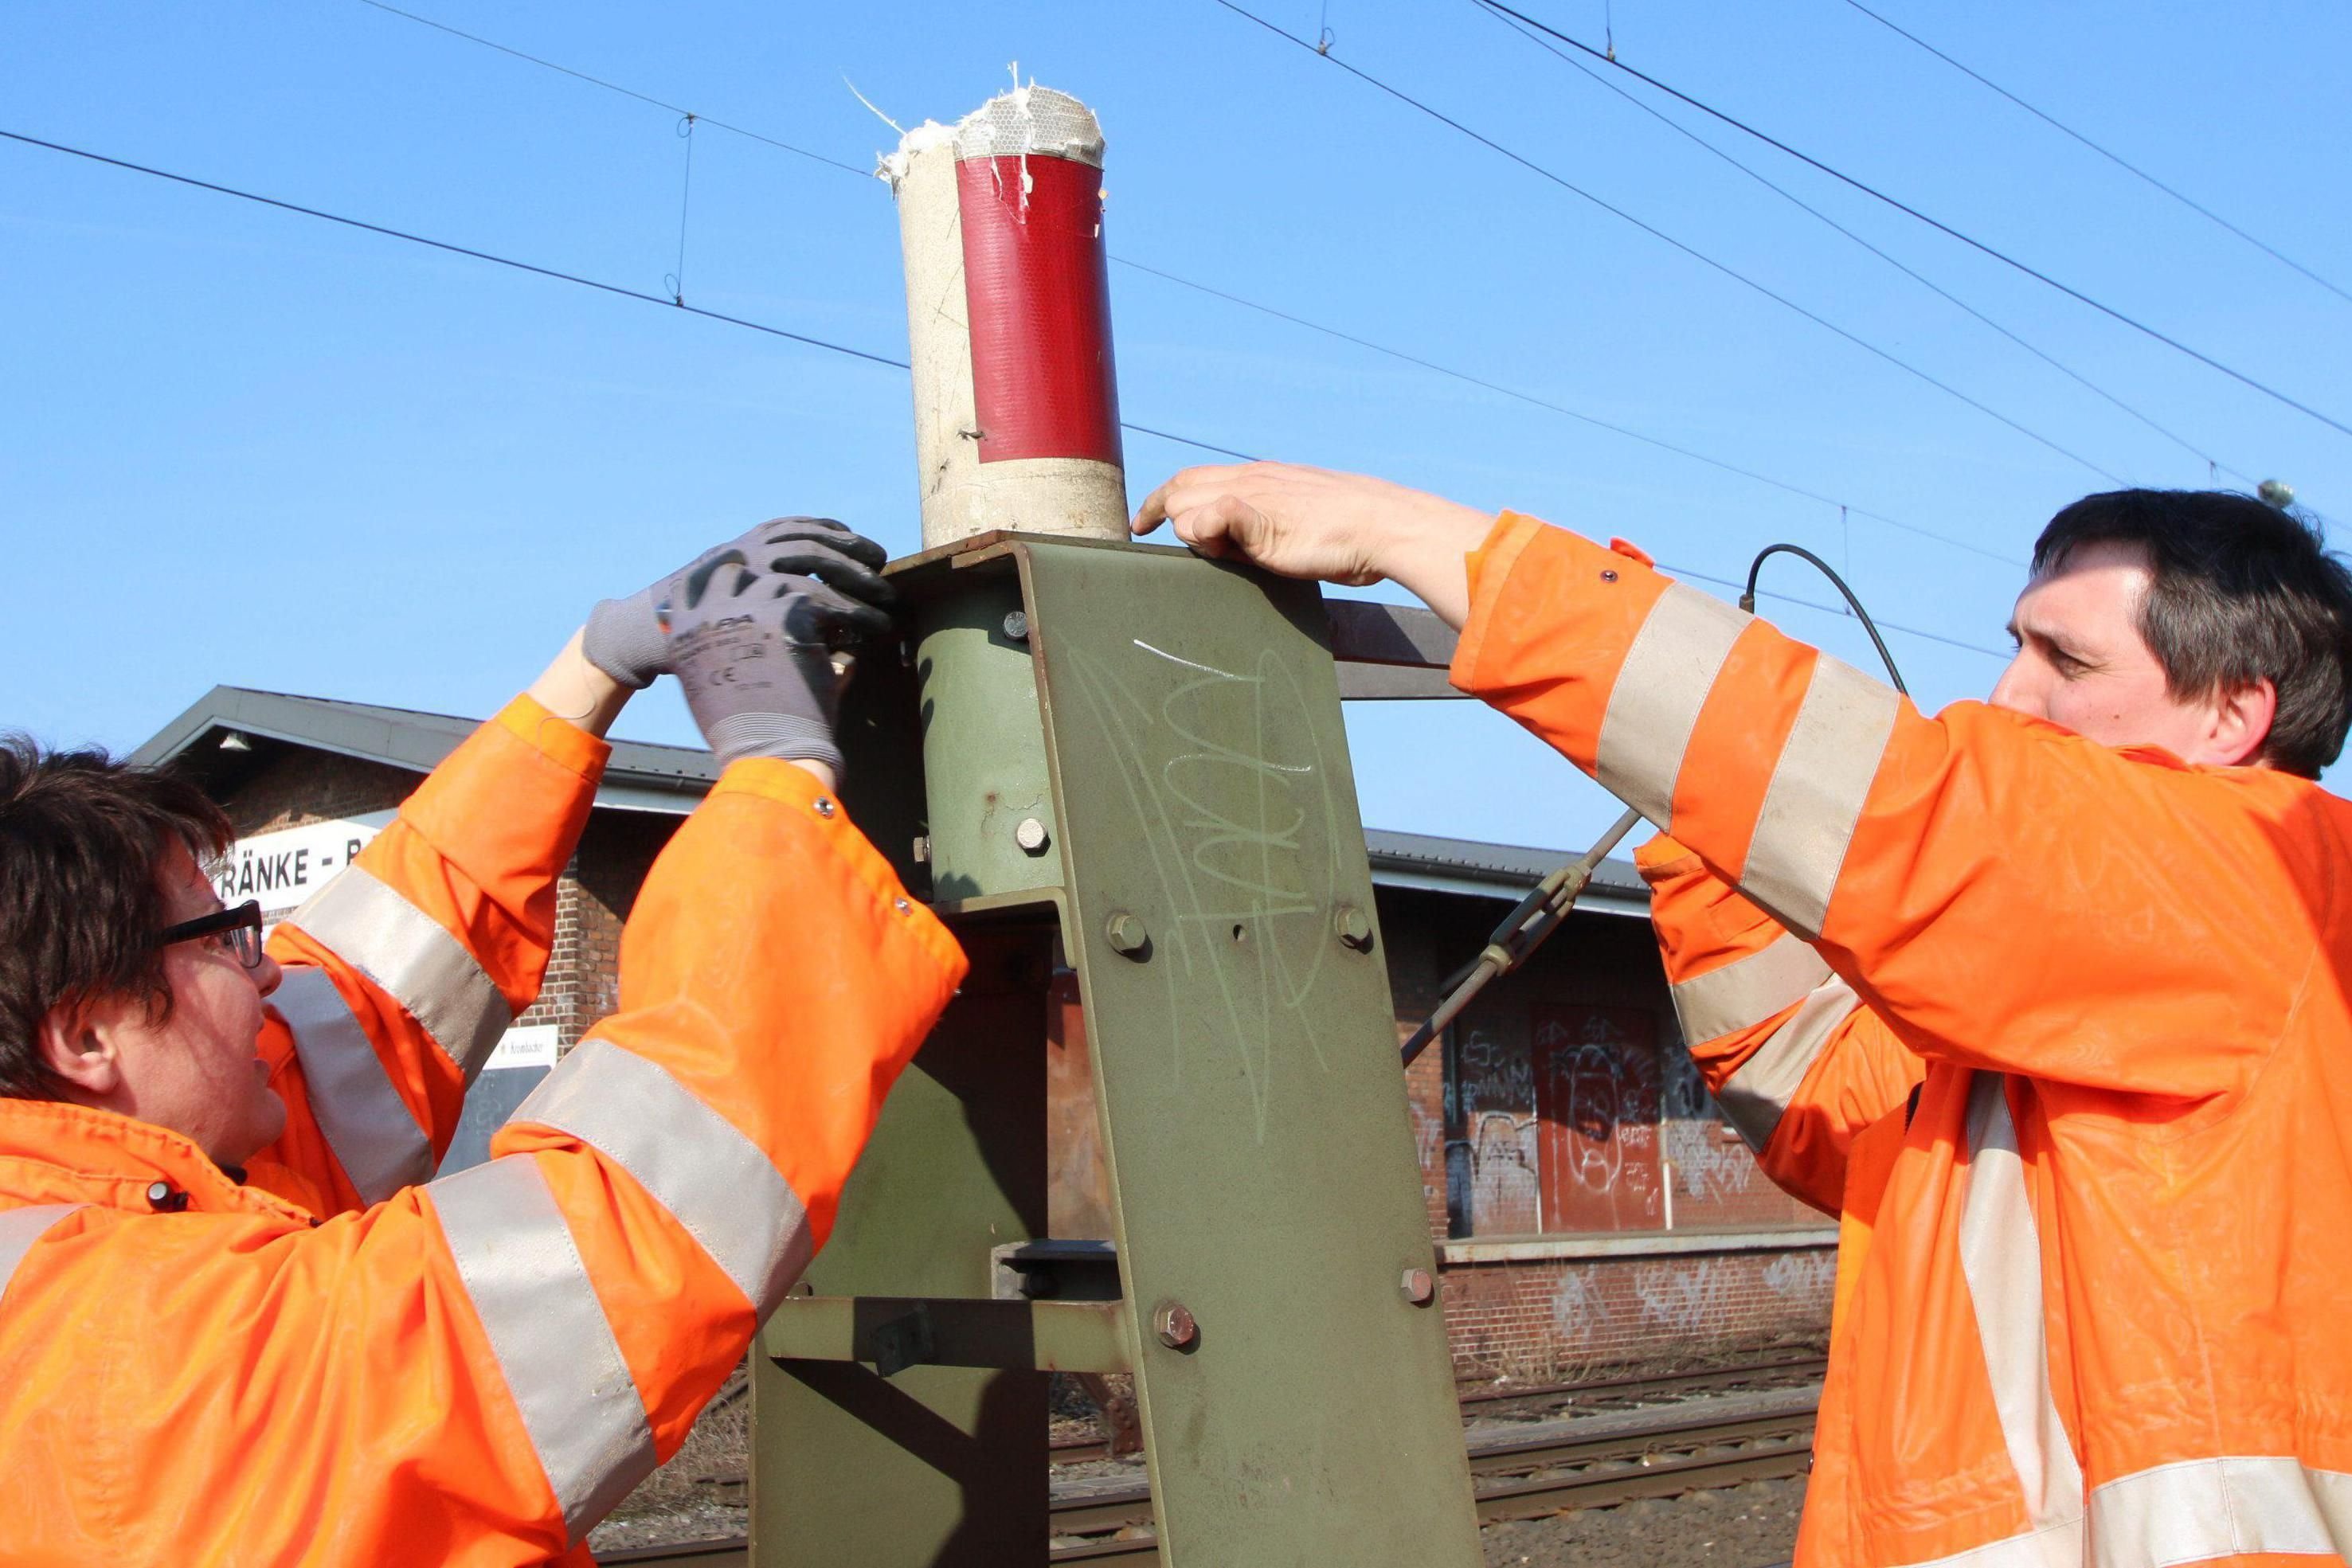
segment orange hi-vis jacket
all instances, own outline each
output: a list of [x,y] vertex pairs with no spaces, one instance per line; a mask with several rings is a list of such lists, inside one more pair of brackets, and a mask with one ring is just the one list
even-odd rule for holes
[[477,732],[421,787],[385,831],[271,939],[288,974],[261,1047],[290,1110],[288,1133],[236,1182],[178,1134],[73,1104],[0,1100],[0,1560],[13,1565],[587,1564],[586,1530],[671,1452],[830,1229],[840,1192],[888,1090],[962,977],[962,955],[807,771],[769,759],[733,764],[655,862],[622,938],[620,1012],[593,1027],[494,1138],[488,1164],[428,1180],[455,1125],[466,1082],[539,984],[553,936],[555,883],[586,818],[607,748],[524,698]]
[[1927,718],[1886,686],[1615,550],[1507,513],[1470,561],[1473,608],[1452,669],[1454,684],[1507,711],[1685,845],[1650,855],[1684,1026],[1733,1119],[1793,1189],[1847,1213],[1851,1289],[1836,1318],[1797,1558],[1801,1568],[2129,1568],[2344,1556],[2352,1526],[2352,1011],[2342,985],[2352,958],[2352,809],[2307,780],[2264,769],[2189,768],[2159,752],[2110,750],[2051,725],[1967,702]]

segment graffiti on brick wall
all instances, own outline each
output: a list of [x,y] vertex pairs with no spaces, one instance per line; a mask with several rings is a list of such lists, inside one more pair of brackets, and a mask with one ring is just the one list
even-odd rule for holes
[[1675,1120],[1662,1124],[1661,1134],[1666,1160],[1672,1164],[1677,1193],[1685,1198],[1700,1201],[1738,1197],[1770,1185],[1744,1142],[1724,1136],[1723,1124],[1711,1120]]
[[1541,1009],[1533,1018],[1532,1044],[1541,1139],[1543,1226],[1548,1230],[1612,1230],[1655,1228],[1663,1223],[1664,1203],[1659,1140],[1660,1079],[1654,1013],[1639,1009],[1570,1008]]
[[1680,1336],[1694,1336],[1730,1318],[1738,1302],[1742,1285],[1751,1285],[1757,1274],[1749,1260],[1717,1256],[1675,1260],[1671,1266],[1646,1264],[1638,1266],[1642,1318],[1664,1333]]
[[1551,1341],[1564,1353],[1672,1338],[1692,1342],[1785,1332],[1813,1332],[1825,1323],[1835,1278],[1835,1252],[1822,1248],[1770,1254],[1725,1254],[1566,1265],[1550,1287]]
[[1777,1296],[1794,1303],[1811,1306],[1827,1301],[1834,1291],[1836,1270],[1836,1252],[1827,1249],[1786,1252],[1776,1256],[1761,1271],[1765,1285]]
[[1442,1163],[1447,1234],[1455,1237],[1642,1230],[1675,1227],[1804,1224],[1814,1217],[1775,1186],[1722,1121],[1669,1019],[1645,1007],[1539,1007],[1472,1010],[1448,1033],[1443,1061],[1443,1145],[1432,1151],[1421,1118],[1415,1124],[1433,1187]]
[[1534,1231],[1540,1222],[1535,1086],[1523,1018],[1492,1016],[1461,1023],[1450,1034],[1444,1103],[1449,1228],[1456,1236]]
[[1469,1155],[1472,1211],[1480,1228],[1494,1232],[1532,1231],[1539,1223],[1538,1120],[1532,1115],[1517,1116],[1506,1112],[1489,1112],[1476,1117],[1471,1137],[1465,1140]]
[[1706,1086],[1704,1078],[1676,1029],[1670,1025],[1658,1043],[1661,1119],[1665,1121],[1714,1120],[1720,1114]]
[[1532,1066],[1524,1037],[1493,1020],[1483,1020],[1459,1029],[1454,1048],[1455,1071],[1449,1076],[1446,1090],[1448,1119],[1465,1124],[1475,1122],[1482,1113],[1531,1113],[1535,1103]]

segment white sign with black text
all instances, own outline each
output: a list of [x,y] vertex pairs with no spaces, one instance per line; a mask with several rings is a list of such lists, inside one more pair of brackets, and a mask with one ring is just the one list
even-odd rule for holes
[[394,812],[387,810],[262,833],[237,840],[211,869],[211,877],[224,905],[233,907],[249,899],[260,902],[266,925],[274,925],[333,877],[393,819]]

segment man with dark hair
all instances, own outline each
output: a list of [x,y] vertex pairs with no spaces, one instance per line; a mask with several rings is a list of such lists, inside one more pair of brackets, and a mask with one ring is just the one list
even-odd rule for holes
[[2128,491],[2086,498],[2052,521],[2011,624],[2020,650],[1991,697],[1926,717],[1883,684],[1654,570],[1641,551],[1346,475],[1255,464],[1184,471],[1148,499],[1135,527],[1292,576],[1404,584],[1461,631],[1453,681],[1507,712],[1670,832],[1640,852],[1683,1032],[1719,1103],[1777,1181],[1843,1219],[1832,1347],[1797,1556],[1800,1568],[2144,1568],[2352,1551],[2352,1350],[2339,1329],[2352,1279],[2352,1009],[2343,982],[2352,954],[2352,810],[2311,781],[2345,739],[2352,580],[2301,523],[2239,496]]
[[[263,942],[257,905],[224,911],[202,868],[229,840],[224,815],[188,783],[89,753],[0,745],[0,1560],[23,1564],[587,1563],[586,1531],[677,1445],[829,1230],[837,1197],[887,1091],[961,978],[961,953],[850,824],[834,795],[834,646],[889,625],[880,548],[823,518],[768,523],[628,599],[604,601],[539,682],[448,757],[354,862]],[[592,1029],[495,1137],[488,1164],[434,1180],[468,1083],[504,1029],[534,998],[553,941],[555,884],[586,820],[607,750],[601,737],[633,690],[675,673],[723,772],[648,873],[623,939],[622,1010]]]
[[[2316,531],[2284,511],[2242,494],[2142,490],[2092,495],[2062,509],[2043,530],[2034,548],[2031,570],[2036,583],[2105,562],[2126,579],[2113,585],[2137,601],[2135,625],[2171,697],[2182,701],[2235,693],[2269,706],[2265,732],[2248,759],[2314,779],[2341,750],[2352,694],[2346,630],[2352,622],[2352,574],[2325,549]],[[2064,713],[2042,714],[2084,733],[2097,734],[2096,720],[2080,724]],[[1995,689],[1996,705],[2039,711]]]

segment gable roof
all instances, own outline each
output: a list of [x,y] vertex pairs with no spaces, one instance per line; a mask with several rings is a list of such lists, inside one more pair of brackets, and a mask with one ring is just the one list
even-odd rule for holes
[[[479,725],[477,719],[356,702],[216,685],[133,752],[131,760],[150,766],[174,762],[216,795],[236,789],[257,768],[289,747],[319,750],[415,772],[428,772]],[[1515,901],[1548,873],[1574,858],[1575,852],[1370,829],[1366,845],[1375,884]],[[719,773],[710,754],[702,748],[616,740],[595,801],[600,808],[683,814],[705,793]],[[1610,859],[1601,864],[1580,906],[1619,914],[1647,915],[1648,891],[1629,862]]]
[[[215,687],[134,751],[131,759],[149,766],[174,762],[215,793],[234,789],[263,763],[289,747],[320,750],[422,773],[430,771],[480,724],[476,718],[223,685]],[[616,740],[596,800],[599,807],[679,813],[688,812],[718,776],[712,757],[701,748]]]

